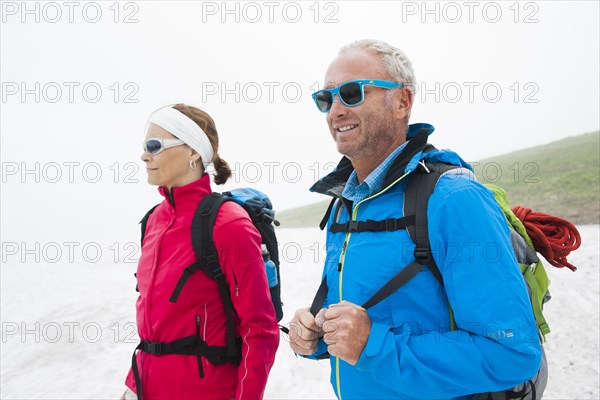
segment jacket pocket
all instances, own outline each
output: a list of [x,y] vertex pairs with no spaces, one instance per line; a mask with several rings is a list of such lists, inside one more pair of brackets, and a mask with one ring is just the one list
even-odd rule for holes
[[239,287],[238,283],[237,278],[234,271],[232,271],[232,275],[234,280],[235,288],[235,295],[236,297],[239,296]]
[[[198,354],[197,359],[200,378],[204,378],[205,374],[204,373],[203,363],[202,356]],[[196,336],[200,338],[201,341],[203,339],[202,338],[200,334],[201,322],[201,317],[198,315],[196,315],[196,321],[195,319],[196,325]]]

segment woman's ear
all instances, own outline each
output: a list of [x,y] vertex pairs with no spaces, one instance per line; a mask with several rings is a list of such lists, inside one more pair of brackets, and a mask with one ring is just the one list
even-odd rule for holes
[[198,163],[199,161],[200,163],[200,155],[194,150],[190,148],[190,160]]
[[202,162],[202,160],[200,156],[196,151],[192,150],[189,161],[191,166],[192,163],[199,166],[200,174],[203,175],[204,173],[204,166]]

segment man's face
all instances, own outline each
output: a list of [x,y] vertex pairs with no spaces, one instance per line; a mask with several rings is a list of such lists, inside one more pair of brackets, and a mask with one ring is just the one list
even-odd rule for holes
[[[363,103],[354,107],[347,107],[335,96],[333,104],[326,118],[332,136],[337,146],[338,151],[354,162],[366,162],[383,161],[379,159],[404,142],[404,133],[398,121],[398,113],[394,111],[394,96],[399,89],[390,90],[366,85],[364,89],[365,97]],[[341,54],[330,64],[325,77],[325,88],[331,88],[336,87],[347,81],[361,79],[373,79],[392,80],[382,65],[380,56],[373,51],[361,49],[352,49]]]

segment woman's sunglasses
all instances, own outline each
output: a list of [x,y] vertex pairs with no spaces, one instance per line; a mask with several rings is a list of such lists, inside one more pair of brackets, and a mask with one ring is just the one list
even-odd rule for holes
[[336,88],[320,90],[312,94],[315,103],[320,111],[326,113],[330,111],[336,94],[340,100],[345,106],[352,107],[360,105],[364,99],[364,86],[367,85],[388,89],[401,88],[405,86],[399,83],[383,80],[353,80],[344,83]]
[[143,142],[143,147],[144,151],[152,155],[155,155],[159,153],[168,148],[177,146],[185,144],[182,140],[178,139],[149,138]]

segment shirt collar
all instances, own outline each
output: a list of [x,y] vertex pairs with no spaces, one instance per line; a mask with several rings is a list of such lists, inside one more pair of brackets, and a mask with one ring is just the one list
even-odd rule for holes
[[404,143],[398,147],[363,180],[359,185],[356,170],[353,170],[342,193],[342,196],[356,203],[357,202],[373,195],[381,190],[383,185],[384,179],[395,158],[397,157],[404,148],[408,142]]

